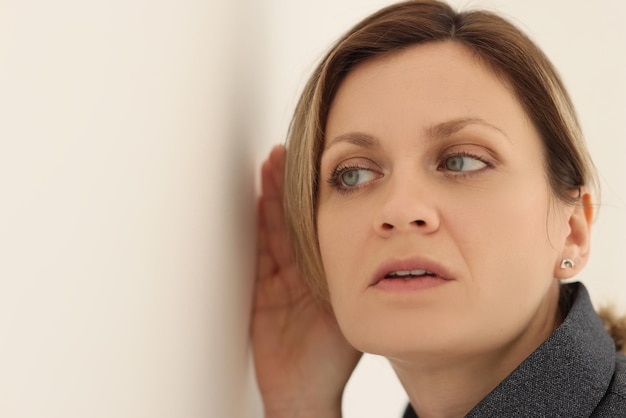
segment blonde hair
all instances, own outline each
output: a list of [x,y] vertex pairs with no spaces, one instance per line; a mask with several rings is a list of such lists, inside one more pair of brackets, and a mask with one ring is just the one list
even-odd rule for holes
[[448,4],[434,0],[416,0],[391,5],[366,18],[355,26],[336,42],[317,67],[306,85],[297,105],[288,135],[285,171],[285,210],[296,259],[312,291],[323,300],[328,300],[328,294],[317,237],[316,216],[320,158],[324,147],[326,121],[332,100],[343,79],[357,65],[369,59],[423,43],[449,41],[463,44],[511,86],[540,135],[544,146],[546,176],[555,197],[570,204],[577,204],[579,197],[575,192],[585,185],[597,190],[595,169],[586,148],[572,103],[556,70],[537,46],[515,26],[495,14],[484,11],[455,12]]

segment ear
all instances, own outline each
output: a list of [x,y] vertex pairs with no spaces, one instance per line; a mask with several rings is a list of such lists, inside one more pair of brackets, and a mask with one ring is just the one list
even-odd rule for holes
[[[593,204],[591,195],[586,187],[582,187],[580,191],[580,198],[578,203],[569,209],[569,217],[568,221],[569,231],[561,255],[555,266],[554,277],[558,279],[567,279],[572,277],[581,271],[587,263],[589,257],[590,247],[591,226],[593,219]],[[573,266],[567,263],[562,267],[562,260],[568,259],[573,261]]]

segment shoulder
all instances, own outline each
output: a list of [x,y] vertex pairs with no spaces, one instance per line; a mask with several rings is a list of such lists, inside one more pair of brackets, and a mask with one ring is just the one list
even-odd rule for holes
[[605,418],[626,417],[626,355],[622,354],[617,354],[614,374],[609,387],[604,397],[592,415],[592,417],[599,418]]

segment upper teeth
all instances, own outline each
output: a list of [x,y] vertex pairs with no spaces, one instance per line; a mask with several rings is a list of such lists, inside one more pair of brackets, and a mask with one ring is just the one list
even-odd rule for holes
[[417,269],[415,270],[406,270],[396,271],[389,274],[388,276],[394,277],[394,276],[398,277],[413,276],[419,276],[427,274],[433,274],[433,273],[427,270],[421,269]]

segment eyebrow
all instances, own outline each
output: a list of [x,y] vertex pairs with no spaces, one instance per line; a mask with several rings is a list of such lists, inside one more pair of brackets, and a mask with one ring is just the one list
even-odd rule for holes
[[472,117],[468,117],[466,118],[457,118],[434,125],[426,129],[427,136],[433,140],[445,138],[449,137],[470,125],[481,125],[498,132],[509,140],[508,135],[500,128],[480,118]]
[[344,134],[340,135],[332,139],[327,145],[326,149],[328,149],[335,145],[339,143],[345,142],[359,147],[366,148],[375,148],[380,146],[380,142],[377,138],[367,134],[360,132],[351,132]]
[[[500,128],[480,118],[474,117],[465,117],[463,118],[458,118],[436,124],[429,127],[425,130],[426,135],[429,140],[436,140],[449,137],[460,131],[470,125],[481,125],[498,132],[509,140],[508,135]],[[375,148],[380,147],[380,142],[378,138],[361,132],[350,132],[338,136],[332,139],[325,148],[326,150],[339,143],[347,143],[364,148]]]

